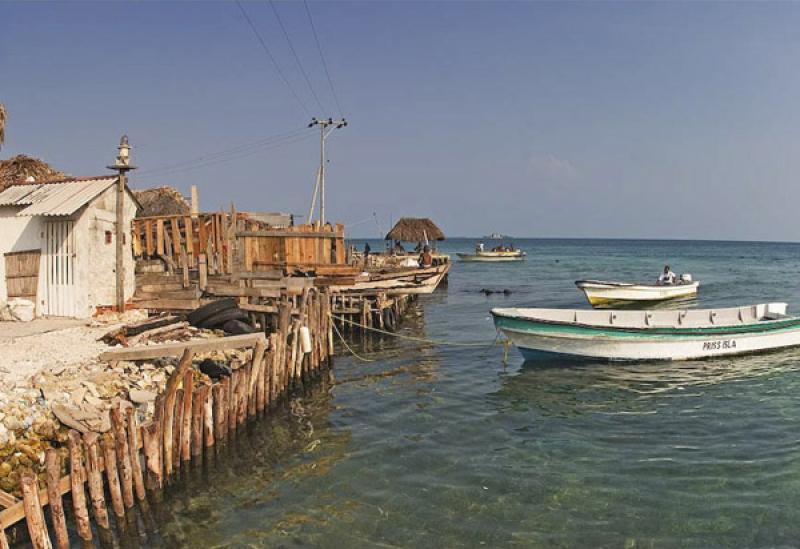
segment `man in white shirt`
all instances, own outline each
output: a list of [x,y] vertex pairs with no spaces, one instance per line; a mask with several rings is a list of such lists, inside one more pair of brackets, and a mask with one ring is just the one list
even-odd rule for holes
[[658,285],[668,285],[675,284],[677,280],[677,275],[671,271],[669,265],[665,265],[663,273],[659,276],[658,281]]

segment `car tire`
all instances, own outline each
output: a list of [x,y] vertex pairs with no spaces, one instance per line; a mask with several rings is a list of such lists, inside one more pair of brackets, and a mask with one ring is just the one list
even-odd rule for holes
[[238,307],[236,298],[224,298],[202,306],[189,313],[187,319],[192,326],[199,326],[205,321],[211,317],[226,310]]

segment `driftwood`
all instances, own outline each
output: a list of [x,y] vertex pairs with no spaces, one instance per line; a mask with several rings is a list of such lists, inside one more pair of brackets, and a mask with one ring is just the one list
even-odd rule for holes
[[180,317],[171,315],[153,318],[146,319],[140,322],[127,325],[118,328],[107,333],[100,338],[103,342],[110,344],[121,343],[125,345],[128,339],[146,332],[180,322]]

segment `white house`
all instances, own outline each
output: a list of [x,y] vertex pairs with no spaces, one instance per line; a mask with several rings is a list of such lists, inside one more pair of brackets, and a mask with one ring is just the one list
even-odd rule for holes
[[[116,257],[115,233],[117,178],[110,176],[72,178],[42,183],[31,181],[10,186],[0,193],[0,303],[16,296],[35,301],[37,315],[60,316],[83,318],[89,317],[100,307],[109,307],[115,305]],[[135,217],[138,204],[130,190],[126,188],[124,215],[125,300],[133,295],[135,287],[134,270],[135,266],[130,243],[131,220]]]

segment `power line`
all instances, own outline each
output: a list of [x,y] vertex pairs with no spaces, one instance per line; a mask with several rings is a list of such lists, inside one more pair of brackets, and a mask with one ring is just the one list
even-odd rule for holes
[[293,55],[298,68],[303,76],[308,87],[321,112],[326,112],[316,93],[306,72],[294,47],[287,31],[278,12],[273,0],[269,0],[270,4],[288,45],[290,50]]
[[171,175],[208,167],[223,163],[242,159],[262,151],[270,150],[307,140],[315,136],[315,132],[305,132],[282,140],[270,143],[264,146],[248,150],[244,150],[238,153],[214,159],[198,162],[188,161],[177,167],[166,169],[156,169],[141,173],[140,176],[151,176],[156,175],[160,176]]
[[303,0],[304,5],[314,37],[328,83],[340,116],[344,113],[334,87],[323,52],[313,20],[307,1],[308,0]]
[[257,149],[285,139],[294,137],[303,133],[309,133],[307,128],[301,128],[267,137],[218,151],[202,155],[192,159],[147,170],[143,170],[138,173],[143,174],[166,171],[206,161],[229,156],[250,149]]
[[268,57],[271,61],[274,67],[281,77],[287,87],[305,112],[307,116],[311,116],[310,112],[302,100],[289,82],[263,38],[248,15],[240,0],[236,0],[236,2],[243,15]]

